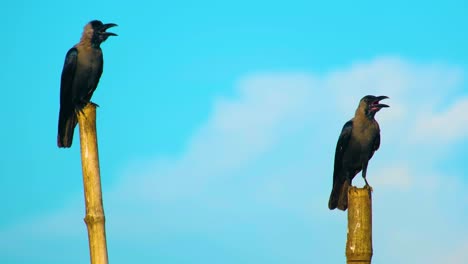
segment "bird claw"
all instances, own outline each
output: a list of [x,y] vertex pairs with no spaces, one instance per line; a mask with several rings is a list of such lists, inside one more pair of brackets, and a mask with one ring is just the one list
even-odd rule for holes
[[84,109],[83,111],[84,107],[79,107],[75,109],[76,116],[77,115],[84,115]]
[[75,112],[78,116],[79,114],[84,115],[84,108],[89,104],[94,106],[95,107],[99,107],[99,105],[93,102],[89,101],[90,102],[83,102],[78,105],[78,107],[76,107]]
[[90,101],[89,104],[90,104],[96,107],[99,107],[99,105],[95,103]]
[[368,191],[373,192],[373,189],[367,182],[366,180],[366,186],[365,184],[364,188],[370,190]]

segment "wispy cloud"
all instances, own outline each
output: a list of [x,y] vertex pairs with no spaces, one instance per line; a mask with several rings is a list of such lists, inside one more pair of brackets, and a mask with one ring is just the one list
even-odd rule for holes
[[413,137],[416,142],[426,142],[432,139],[438,139],[433,143],[446,144],[450,144],[468,137],[468,98],[462,98],[450,105],[447,109],[437,112],[433,109],[425,113],[421,114],[418,121],[415,125]]
[[413,180],[411,175],[414,175],[414,172],[411,172],[407,164],[392,164],[386,167],[380,168],[378,172],[374,175],[378,175],[373,180],[373,184],[378,187],[389,188],[395,188],[396,190],[401,189],[406,190],[412,187],[413,182],[411,181]]

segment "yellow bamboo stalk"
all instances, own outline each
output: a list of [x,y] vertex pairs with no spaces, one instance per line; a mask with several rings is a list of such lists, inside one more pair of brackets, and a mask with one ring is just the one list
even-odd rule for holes
[[372,204],[371,191],[370,187],[358,188],[354,187],[350,187],[348,193],[348,228],[346,248],[347,264],[370,264],[373,255],[372,240]]
[[82,166],[86,212],[84,220],[87,226],[89,243],[90,255],[91,264],[107,264],[108,260],[105,229],[105,219],[102,198],[98,151],[96,131],[96,105],[92,103],[88,103],[84,108],[82,112],[78,113],[78,117],[80,136]]

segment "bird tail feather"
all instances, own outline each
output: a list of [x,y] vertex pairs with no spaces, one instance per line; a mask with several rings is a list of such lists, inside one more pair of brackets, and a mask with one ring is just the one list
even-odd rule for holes
[[344,211],[347,209],[348,205],[348,190],[350,186],[350,184],[348,180],[343,181],[345,182],[338,182],[334,185],[329,199],[329,203],[328,205],[330,210],[337,208]]
[[57,144],[59,148],[67,148],[71,147],[75,128],[77,123],[77,118],[76,114],[73,110],[71,111],[66,111],[63,109],[61,109],[59,115],[58,131],[57,140]]

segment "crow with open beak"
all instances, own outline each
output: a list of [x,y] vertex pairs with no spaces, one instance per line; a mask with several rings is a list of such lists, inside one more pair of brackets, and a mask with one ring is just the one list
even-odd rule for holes
[[337,143],[335,155],[332,192],[330,196],[328,205],[330,210],[337,208],[341,210],[346,210],[348,205],[348,188],[351,186],[353,178],[362,170],[362,175],[368,187],[366,176],[368,163],[371,158],[380,145],[380,130],[378,122],[375,119],[375,114],[381,109],[390,106],[380,103],[381,100],[389,98],[386,96],[377,96],[367,95],[361,99],[358,107],[353,118],[345,124],[340,135]]
[[80,42],[73,47],[67,52],[61,77],[60,98],[60,108],[58,126],[57,145],[61,148],[69,148],[72,144],[74,129],[77,123],[77,112],[82,110],[84,106],[90,102],[93,93],[96,89],[103,70],[103,57],[100,45],[110,36],[118,36],[114,33],[108,32],[106,30],[117,25],[112,23],[104,24],[100,21],[94,19],[85,26]]

